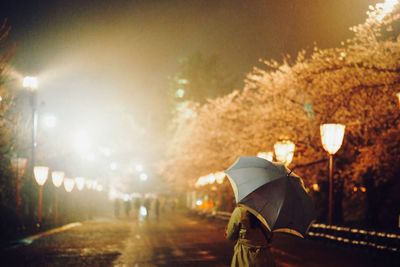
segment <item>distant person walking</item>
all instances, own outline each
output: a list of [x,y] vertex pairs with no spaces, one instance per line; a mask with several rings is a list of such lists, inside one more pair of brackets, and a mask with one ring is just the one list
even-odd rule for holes
[[234,253],[231,264],[231,267],[276,267],[275,262],[272,254],[269,248],[269,244],[271,241],[271,234],[255,216],[242,207],[236,207],[233,212],[226,228],[226,238],[232,241],[236,241],[236,244],[234,248]]

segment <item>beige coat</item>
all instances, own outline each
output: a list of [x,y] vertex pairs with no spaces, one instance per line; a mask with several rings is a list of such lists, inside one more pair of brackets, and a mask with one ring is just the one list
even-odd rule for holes
[[242,207],[236,207],[233,212],[226,229],[226,238],[232,241],[237,241],[234,249],[234,253],[231,264],[232,267],[254,267],[275,267],[274,257],[270,251],[268,242],[260,226],[258,227],[252,228],[250,224],[248,212]]

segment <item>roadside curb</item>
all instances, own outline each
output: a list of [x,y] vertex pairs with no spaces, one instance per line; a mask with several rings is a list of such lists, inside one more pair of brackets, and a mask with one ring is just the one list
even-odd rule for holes
[[52,229],[33,235],[23,238],[16,240],[14,240],[10,241],[8,245],[4,246],[1,250],[5,251],[17,248],[22,246],[26,246],[31,244],[37,239],[51,235],[65,231],[75,227],[80,226],[83,224],[79,222],[75,222],[75,223],[66,224],[66,225]]

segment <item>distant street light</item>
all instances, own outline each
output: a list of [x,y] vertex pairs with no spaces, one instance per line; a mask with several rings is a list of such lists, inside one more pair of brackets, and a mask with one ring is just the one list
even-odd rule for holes
[[40,166],[35,166],[34,169],[34,176],[39,186],[38,205],[38,223],[40,226],[42,219],[42,206],[43,190],[43,186],[45,183],[48,177],[48,173],[49,169],[48,167]]
[[69,192],[68,193],[72,191],[75,185],[75,180],[70,178],[64,178],[64,182],[63,182],[65,190],[67,191],[65,192]]
[[[36,89],[38,88],[38,81],[36,77],[28,76],[24,77],[22,85],[24,89],[25,88],[29,90],[29,95],[31,110],[31,150],[30,169],[29,167],[30,174],[30,178],[29,183],[32,184],[34,179],[35,154],[36,143],[37,123],[37,93]],[[32,220],[34,216],[34,211],[33,196],[31,191],[29,191],[29,212]]]
[[84,189],[85,185],[85,179],[82,177],[76,177],[75,180],[76,186],[79,191],[82,191]]
[[57,192],[59,187],[63,184],[64,176],[65,176],[64,172],[57,171],[53,171],[52,174],[52,180],[53,184],[56,188],[54,191],[54,221],[57,225],[58,221],[58,194]]
[[139,177],[140,177],[140,180],[145,181],[148,179],[148,175],[144,173],[141,173]]
[[110,164],[110,169],[114,171],[115,170],[117,169],[117,163],[113,162]]
[[324,149],[328,152],[329,156],[329,190],[328,213],[328,220],[329,224],[332,224],[333,208],[333,167],[334,169],[333,158],[334,154],[339,150],[342,144],[345,130],[345,125],[339,124],[322,124],[320,127],[320,131],[322,144]]
[[140,164],[136,164],[135,169],[137,172],[142,172],[143,170],[143,166]]
[[262,158],[264,159],[272,162],[273,160],[273,152],[271,151],[267,151],[269,152],[259,152],[257,155],[257,157]]
[[282,141],[276,142],[274,145],[274,147],[276,158],[279,162],[281,162],[287,166],[292,162],[294,154],[295,148],[295,144],[289,140],[284,140]]

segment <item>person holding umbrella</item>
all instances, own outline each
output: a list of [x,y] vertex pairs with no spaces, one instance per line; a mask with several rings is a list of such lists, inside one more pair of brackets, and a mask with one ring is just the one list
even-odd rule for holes
[[233,211],[226,229],[226,238],[232,241],[236,241],[233,258],[232,259],[231,266],[252,266],[275,267],[275,262],[272,254],[270,251],[271,232],[267,231],[262,225],[260,221],[243,207],[237,206]]
[[229,168],[225,171],[232,187],[237,205],[232,214],[226,230],[227,239],[237,240],[231,266],[275,266],[273,258],[268,248],[272,232],[283,232],[304,238],[315,217],[315,210],[311,199],[304,187],[302,179],[285,165],[256,157],[248,156],[240,158]]

